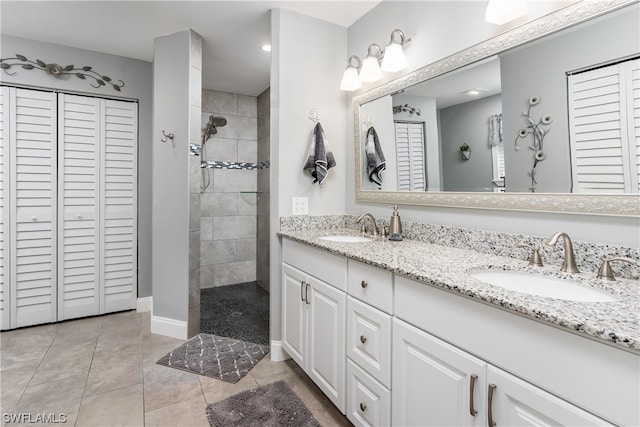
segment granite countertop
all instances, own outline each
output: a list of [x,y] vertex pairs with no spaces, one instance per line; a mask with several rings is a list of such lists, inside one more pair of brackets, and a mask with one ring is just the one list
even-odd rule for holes
[[[459,249],[406,239],[400,242],[378,239],[363,243],[351,243],[337,242],[320,239],[324,236],[343,235],[359,236],[353,229],[323,229],[315,230],[281,231],[278,235],[384,269],[393,271],[397,274],[511,311],[594,338],[636,353],[640,352],[640,282],[633,280],[618,279],[612,283],[596,279],[593,271],[576,274],[561,273],[556,265],[539,268],[528,267],[526,261],[500,256],[489,255],[466,249]],[[471,277],[468,272],[491,269],[530,272],[562,278],[569,278],[595,288],[600,288],[618,297],[615,302],[577,302],[537,296],[508,290],[482,282]]]

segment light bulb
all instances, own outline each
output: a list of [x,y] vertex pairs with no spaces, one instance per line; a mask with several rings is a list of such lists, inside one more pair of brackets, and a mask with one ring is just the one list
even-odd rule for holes
[[358,76],[358,72],[356,68],[350,65],[345,69],[340,85],[340,90],[347,91],[354,91],[362,87],[362,85]]

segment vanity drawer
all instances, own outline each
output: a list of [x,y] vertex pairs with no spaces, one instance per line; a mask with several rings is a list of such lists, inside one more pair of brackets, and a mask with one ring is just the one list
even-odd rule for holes
[[356,426],[389,426],[391,421],[390,414],[391,410],[390,395],[390,391],[370,376],[352,361],[347,358],[347,409],[346,414],[349,420]]
[[347,268],[346,258],[332,254],[326,251],[304,244],[284,238],[283,237],[282,248],[282,261],[319,279],[341,290],[346,292],[347,288],[346,284],[347,280],[347,276],[346,272]]
[[390,316],[351,297],[348,297],[347,308],[347,355],[386,387],[390,387],[391,383],[391,332],[392,324]]
[[392,315],[393,303],[393,283],[392,272],[384,270],[356,261],[348,260],[348,293],[356,298],[381,310]]

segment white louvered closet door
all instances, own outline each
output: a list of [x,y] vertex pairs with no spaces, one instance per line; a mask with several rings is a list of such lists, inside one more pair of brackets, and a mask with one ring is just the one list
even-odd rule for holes
[[10,223],[8,214],[9,204],[8,205],[9,191],[8,184],[10,171],[9,168],[9,108],[7,103],[9,98],[9,87],[0,87],[0,330],[8,329],[10,327],[9,306],[10,302],[9,293],[9,237],[10,233],[8,228]]
[[99,276],[99,234],[100,141],[100,100],[96,98],[63,94],[58,94],[58,101],[58,279],[58,320],[62,320],[100,314]]
[[422,191],[426,190],[425,159],[424,125],[420,122],[395,122],[398,183],[398,190]]
[[137,124],[138,112],[136,103],[104,99],[102,120],[103,138],[101,145],[102,170],[101,177],[101,221],[100,226],[101,258],[101,279],[100,283],[101,293],[101,313],[135,308],[137,292]]
[[573,193],[626,193],[637,192],[640,187],[640,60],[636,59],[568,76],[570,142],[571,146],[573,189]]
[[57,124],[56,119],[56,94],[49,92],[9,88],[9,132],[10,182],[9,213],[11,220],[10,241],[10,315],[12,328],[56,321],[56,312],[56,207],[57,164],[56,159]]

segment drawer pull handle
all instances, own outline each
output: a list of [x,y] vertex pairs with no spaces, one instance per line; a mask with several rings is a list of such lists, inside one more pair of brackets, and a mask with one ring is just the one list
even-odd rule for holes
[[364,280],[361,281],[361,286],[363,289],[367,287],[368,285],[368,283]]
[[360,410],[364,412],[367,408],[367,406],[363,403],[361,403],[359,404]]
[[493,396],[496,386],[495,384],[489,384],[488,389],[488,427],[492,427],[496,426],[496,423],[493,418],[492,406]]
[[361,335],[360,338],[360,342],[364,344],[367,340],[367,338],[363,335]]
[[472,416],[476,416],[477,414],[477,410],[475,410],[474,403],[474,391],[476,382],[478,378],[479,377],[475,374],[471,374],[470,378],[469,407],[470,415]]

